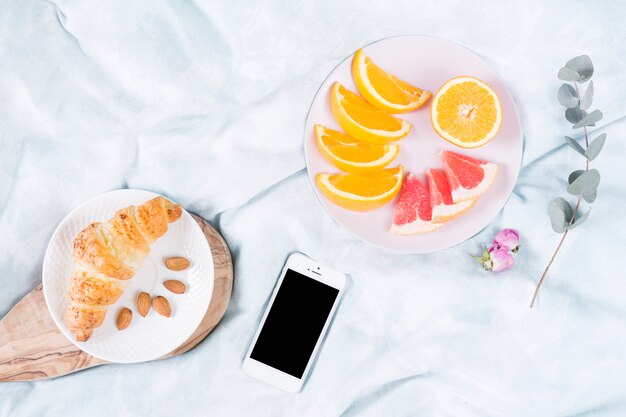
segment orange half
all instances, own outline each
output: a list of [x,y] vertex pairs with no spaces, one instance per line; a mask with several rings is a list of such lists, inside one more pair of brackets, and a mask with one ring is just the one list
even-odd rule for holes
[[493,139],[499,130],[502,122],[502,111],[500,101],[497,95],[488,85],[474,77],[464,76],[451,79],[444,84],[434,96],[431,106],[431,121],[434,129],[442,138],[462,148],[476,148],[484,145]]

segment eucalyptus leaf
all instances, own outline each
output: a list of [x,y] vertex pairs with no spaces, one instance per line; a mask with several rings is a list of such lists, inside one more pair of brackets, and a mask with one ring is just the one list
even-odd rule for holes
[[583,156],[586,156],[585,149],[574,139],[570,137],[566,136],[565,135],[565,140],[568,145],[578,153]]
[[604,145],[606,138],[606,133],[603,133],[592,141],[589,145],[585,153],[585,155],[588,159],[590,161],[594,159],[598,156]]
[[580,225],[586,221],[589,215],[591,210],[588,210],[586,213],[581,216],[577,216],[574,222],[570,225],[565,228],[567,229],[572,229]]
[[578,106],[580,102],[580,99],[576,90],[569,84],[565,83],[561,85],[558,91],[558,100],[560,104],[568,108],[573,108]]
[[573,210],[569,203],[563,197],[558,197],[551,202],[549,209],[549,214],[553,230],[558,233],[562,233],[566,230],[573,215]]
[[590,81],[589,85],[586,90],[583,96],[580,100],[580,107],[585,110],[589,108],[592,103],[594,92],[594,90],[593,81]]
[[595,192],[583,194],[583,198],[586,202],[591,203],[593,203],[595,200],[597,196],[597,189]]
[[581,76],[579,75],[577,71],[567,67],[564,67],[559,70],[558,74],[558,78],[564,81],[577,81],[581,80]]
[[586,111],[583,110],[578,107],[574,107],[576,108],[570,108],[566,109],[565,114],[566,119],[571,123],[577,123],[581,121],[587,114]]
[[578,122],[573,126],[574,129],[579,128],[585,126],[591,126],[595,125],[596,122],[602,119],[602,112],[599,110],[594,110],[594,111],[590,113],[585,116]]
[[583,83],[590,79],[593,74],[594,70],[593,64],[589,56],[585,55],[581,55],[570,60],[565,64],[565,68],[568,68],[572,70],[577,73],[579,77],[576,81]]
[[585,170],[576,170],[571,173],[568,178],[568,184],[572,184],[576,179],[586,172]]
[[599,184],[600,180],[600,176],[599,172],[595,169],[590,169],[582,174],[572,181],[569,185],[567,189],[568,192],[575,195],[579,195],[582,193],[593,193],[597,188]]

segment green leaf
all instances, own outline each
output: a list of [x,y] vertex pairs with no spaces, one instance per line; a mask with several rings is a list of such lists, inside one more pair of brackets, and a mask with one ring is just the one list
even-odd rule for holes
[[586,172],[585,170],[576,170],[571,173],[568,178],[568,184],[572,184],[576,179]]
[[586,156],[585,151],[585,149],[574,139],[570,137],[566,136],[565,135],[565,140],[568,145],[582,156]]
[[571,123],[577,123],[581,121],[587,114],[586,112],[578,107],[574,107],[576,108],[568,108],[565,112],[565,116],[567,120]]
[[573,215],[573,211],[569,203],[562,197],[558,197],[551,202],[549,209],[549,214],[553,230],[558,233],[562,233],[566,230]]
[[565,228],[570,230],[578,226],[586,221],[589,215],[591,210],[588,210],[586,213],[581,216],[577,216],[574,222],[570,225]]
[[576,123],[573,127],[575,129],[585,126],[591,126],[595,125],[596,122],[602,119],[602,112],[599,110],[594,110],[594,111],[590,113],[583,117],[580,121]]
[[597,189],[595,192],[583,194],[583,199],[589,203],[593,203],[595,200],[597,196]]
[[580,107],[585,110],[589,108],[592,103],[594,92],[593,81],[590,81],[589,85],[586,90],[583,96],[580,100]]
[[581,78],[577,71],[567,67],[564,67],[559,70],[558,75],[557,73],[558,78],[564,81],[579,81]]
[[568,108],[573,108],[578,106],[580,101],[578,94],[574,88],[569,84],[563,83],[558,91],[558,100],[560,104]]
[[606,138],[606,133],[603,133],[592,141],[589,145],[584,155],[591,161],[597,157],[602,149],[604,145]]
[[573,80],[583,83],[590,79],[593,74],[594,70],[593,64],[589,56],[585,55],[581,55],[570,60],[565,64],[565,68],[570,69],[577,73],[579,79]]
[[595,169],[591,169],[578,176],[570,183],[567,189],[568,192],[575,195],[579,195],[582,193],[593,193],[597,188],[599,184],[600,180],[600,176],[599,172]]

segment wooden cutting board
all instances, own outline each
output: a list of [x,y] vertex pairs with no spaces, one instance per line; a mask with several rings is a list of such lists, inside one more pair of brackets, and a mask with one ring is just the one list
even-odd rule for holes
[[[58,329],[47,309],[41,283],[18,302],[0,322],[0,381],[27,381],[51,378],[68,374],[96,366],[110,364],[84,352],[71,343]],[[180,346],[161,359],[179,355],[196,346],[216,327],[226,311],[231,294],[234,276],[231,255],[226,243],[220,234],[205,220],[196,215],[192,215],[199,224],[211,247],[214,265],[214,288],[209,307],[202,321],[194,333]]]

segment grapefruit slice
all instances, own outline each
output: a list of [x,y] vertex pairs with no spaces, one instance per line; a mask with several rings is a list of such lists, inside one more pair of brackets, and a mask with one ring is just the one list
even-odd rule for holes
[[448,178],[452,199],[454,203],[476,199],[487,191],[492,184],[496,176],[498,169],[497,164],[480,160],[464,155],[449,151],[442,151],[440,155],[443,161],[444,166],[444,170]]
[[404,180],[399,194],[399,198],[395,208],[395,213],[393,223],[390,229],[390,233],[398,235],[412,235],[430,232],[440,227],[444,223],[432,223],[432,209],[429,190],[427,186],[418,179],[413,173],[408,173]]
[[430,193],[432,207],[432,219],[433,223],[445,223],[461,215],[473,207],[477,200],[476,198],[455,203],[453,201],[449,183],[445,171],[441,169],[430,168],[425,172]]

